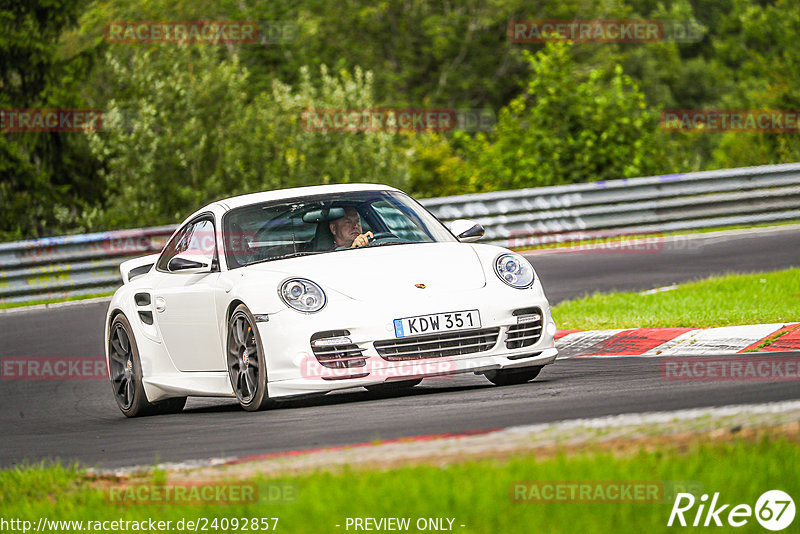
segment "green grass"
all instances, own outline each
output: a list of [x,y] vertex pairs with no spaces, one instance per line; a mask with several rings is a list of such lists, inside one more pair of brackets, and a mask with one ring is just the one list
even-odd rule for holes
[[[588,453],[538,460],[532,456],[518,456],[506,461],[492,460],[473,461],[441,467],[427,466],[403,467],[385,471],[347,471],[340,473],[312,473],[293,478],[272,479],[254,478],[260,488],[276,483],[297,485],[296,502],[288,504],[204,505],[124,505],[107,503],[107,489],[90,488],[82,471],[57,467],[32,467],[0,471],[0,517],[37,521],[41,516],[53,520],[170,520],[224,517],[231,518],[278,517],[278,532],[303,533],[345,532],[346,517],[410,517],[413,525],[417,518],[454,518],[454,531],[484,533],[612,532],[617,533],[664,532],[673,501],[670,496],[658,503],[577,503],[573,502],[513,503],[508,490],[518,481],[643,481],[691,483],[696,494],[719,492],[721,502],[754,505],[761,492],[778,488],[796,497],[800,494],[800,479],[796,476],[800,462],[800,447],[783,437],[763,438],[759,441],[735,440],[727,443],[693,444],[684,452],[672,446],[620,457],[607,453]],[[760,529],[754,518],[749,519],[747,532]]]
[[67,297],[48,299],[35,300],[23,302],[0,302],[0,309],[5,309],[57,303],[82,300],[101,297],[107,297],[113,295],[112,291],[104,293],[97,293]]
[[645,295],[635,292],[596,294],[564,302],[555,306],[552,311],[556,323],[560,329],[588,330],[594,329],[650,327],[713,327],[733,325],[771,323],[800,321],[800,269],[794,268],[782,271],[751,274],[731,274],[678,285],[677,289]]

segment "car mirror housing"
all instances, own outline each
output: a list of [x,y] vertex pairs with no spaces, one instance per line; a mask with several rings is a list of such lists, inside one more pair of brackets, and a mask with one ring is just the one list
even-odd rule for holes
[[458,219],[453,221],[449,224],[449,228],[459,241],[467,243],[476,241],[485,235],[485,230],[482,225],[474,221],[466,219]]
[[175,255],[168,263],[168,269],[170,272],[193,273],[207,273],[212,271],[212,259],[207,256],[201,251],[196,251],[191,250]]

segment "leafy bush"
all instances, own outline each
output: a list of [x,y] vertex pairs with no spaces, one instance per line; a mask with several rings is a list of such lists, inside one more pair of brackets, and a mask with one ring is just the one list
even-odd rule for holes
[[531,69],[530,77],[522,93],[500,111],[496,131],[492,137],[478,135],[473,143],[467,145],[466,155],[482,178],[490,184],[491,189],[510,189],[641,176],[659,172],[658,163],[664,157],[657,140],[658,115],[648,110],[643,95],[633,80],[624,74],[618,65],[610,69],[595,68],[582,76],[575,75],[582,70],[571,55],[569,44],[553,43],[537,54],[525,53]]
[[229,61],[219,61],[211,47],[174,46],[153,48],[133,54],[127,62],[110,54],[105,57],[118,84],[115,93],[124,96],[109,102],[102,131],[89,135],[94,155],[107,164],[103,176],[110,192],[107,207],[85,214],[89,226],[147,225],[174,222],[209,201],[237,194],[295,186],[362,181],[375,181],[405,187],[409,168],[406,157],[395,149],[392,132],[312,132],[303,124],[302,113],[309,108],[373,108],[371,93],[372,74],[361,70],[332,74],[323,66],[316,77],[305,67],[300,74],[301,81],[296,88],[274,80],[271,93],[261,93],[252,99],[247,98],[248,73],[235,56]]

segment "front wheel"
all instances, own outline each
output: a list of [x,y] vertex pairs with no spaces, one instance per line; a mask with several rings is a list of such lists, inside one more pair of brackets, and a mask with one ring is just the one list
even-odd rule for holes
[[490,371],[485,374],[486,378],[495,385],[499,386],[516,385],[526,383],[536,378],[542,369],[542,366],[530,367],[519,369],[514,369]]
[[234,311],[228,323],[227,348],[227,364],[230,381],[237,399],[242,407],[248,411],[258,411],[269,407],[272,403],[267,391],[267,371],[263,347],[255,327],[255,320],[247,307],[241,303]]
[[186,397],[172,398],[153,403],[148,401],[143,387],[141,363],[137,346],[130,323],[123,314],[118,314],[114,319],[109,330],[108,349],[112,387],[115,399],[124,416],[131,417],[146,415],[177,413],[183,410],[186,402]]

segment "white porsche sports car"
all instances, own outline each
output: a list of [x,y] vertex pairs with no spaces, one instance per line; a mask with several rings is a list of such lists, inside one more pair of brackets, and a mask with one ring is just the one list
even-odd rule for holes
[[543,289],[531,265],[519,255],[498,246],[471,244],[485,233],[481,225],[465,220],[452,221],[449,229],[412,198],[397,189],[381,185],[351,184],[309,187],[251,194],[214,202],[188,217],[173,234],[161,253],[124,262],[120,268],[124,284],[111,299],[105,326],[106,356],[115,399],[125,416],[181,411],[188,396],[236,397],[244,410],[259,411],[279,399],[358,387],[372,389],[413,387],[424,378],[465,373],[483,374],[496,385],[529,382],[558,355],[553,341],[556,330]]

